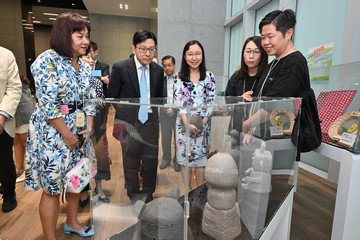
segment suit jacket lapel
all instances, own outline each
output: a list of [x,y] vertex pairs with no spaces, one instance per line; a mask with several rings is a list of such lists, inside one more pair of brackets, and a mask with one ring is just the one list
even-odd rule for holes
[[164,78],[164,82],[163,85],[164,83],[163,88],[163,95],[167,97],[167,77],[165,74]]
[[151,64],[149,64],[150,76],[150,96],[153,97],[154,97],[156,84],[157,78],[157,73],[155,67]]
[[129,77],[133,85],[135,90],[138,97],[140,97],[140,89],[138,77],[137,71],[135,63],[136,62],[132,59],[129,60],[128,71]]

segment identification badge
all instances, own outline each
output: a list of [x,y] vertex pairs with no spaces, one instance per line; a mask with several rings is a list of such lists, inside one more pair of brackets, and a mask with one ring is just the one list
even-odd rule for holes
[[76,124],[75,122],[76,127],[84,127],[85,125],[85,116],[84,112],[80,111],[77,111],[76,114]]
[[101,77],[101,70],[92,70],[91,75],[94,77]]
[[63,114],[69,114],[69,110],[68,105],[60,105],[60,112]]

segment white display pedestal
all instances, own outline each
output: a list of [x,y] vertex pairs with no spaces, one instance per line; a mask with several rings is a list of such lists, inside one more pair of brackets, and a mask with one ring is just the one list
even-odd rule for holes
[[346,150],[323,142],[314,152],[316,152],[324,156],[334,160],[340,163],[339,177],[338,182],[335,207],[333,222],[331,239],[336,240],[359,239],[360,231],[358,220],[360,213],[360,189],[359,185],[360,181],[360,154],[355,154]]
[[268,226],[265,229],[263,233],[259,239],[262,240],[285,240],[290,239],[291,220],[292,216],[292,211],[294,191],[293,187],[291,190],[280,206],[276,213],[274,215]]
[[[266,149],[270,151],[273,157],[275,151],[286,150],[294,149],[296,148],[292,143],[290,138],[286,138],[284,139],[274,139],[266,140]],[[297,188],[298,170],[299,163],[298,161],[294,161],[294,156],[293,158],[289,158],[289,162],[290,161],[294,162],[293,167],[292,169],[272,169],[272,175],[290,175],[292,178],[289,179],[294,186],[294,191],[295,193]]]

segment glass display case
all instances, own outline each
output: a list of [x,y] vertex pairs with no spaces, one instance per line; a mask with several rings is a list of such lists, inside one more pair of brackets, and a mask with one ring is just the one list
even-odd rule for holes
[[[247,102],[237,97],[217,97],[210,99],[182,99],[174,102],[170,99],[151,99],[149,104],[140,103],[139,99],[108,99],[104,101],[92,101],[100,108],[107,108],[106,117],[102,117],[103,122],[95,122],[92,138],[97,159],[98,175],[103,171],[111,172],[111,179],[98,177],[91,181],[92,197],[91,212],[95,235],[93,239],[261,239],[266,235],[267,239],[282,236],[289,237],[292,199],[297,176],[297,163],[295,159],[295,149],[290,139],[294,122],[301,104],[301,98],[262,98]],[[143,124],[138,118],[140,108],[145,108],[148,114]],[[97,185],[101,180],[101,188]]]

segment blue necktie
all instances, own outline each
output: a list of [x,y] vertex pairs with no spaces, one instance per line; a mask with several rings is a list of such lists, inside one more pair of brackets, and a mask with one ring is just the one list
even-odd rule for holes
[[138,114],[138,119],[143,123],[145,123],[147,121],[148,117],[148,106],[143,104],[147,104],[148,88],[147,84],[146,71],[146,66],[143,65],[141,68],[142,72],[140,80],[140,97],[141,95],[140,102],[140,106]]

